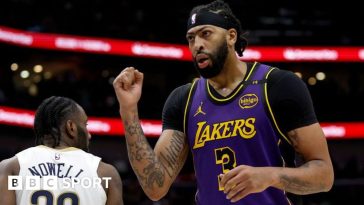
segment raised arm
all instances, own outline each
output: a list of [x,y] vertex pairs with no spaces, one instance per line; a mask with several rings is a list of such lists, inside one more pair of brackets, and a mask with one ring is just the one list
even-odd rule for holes
[[132,67],[128,67],[121,72],[114,81],[113,85],[120,105],[120,114],[124,126],[129,159],[133,169],[144,191],[149,198],[153,200],[158,200],[164,196],[168,191],[171,185],[181,169],[186,160],[188,153],[188,147],[185,134],[179,131],[171,130],[164,130],[161,135],[153,151],[144,134],[139,120],[137,103],[140,99],[143,79],[143,74]]

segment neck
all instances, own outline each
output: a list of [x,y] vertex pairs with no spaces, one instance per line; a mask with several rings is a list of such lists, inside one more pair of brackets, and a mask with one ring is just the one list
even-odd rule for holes
[[208,79],[209,84],[220,94],[223,96],[226,96],[230,94],[240,83],[244,78],[246,74],[247,70],[247,66],[245,62],[240,61],[234,52],[233,55],[229,55],[226,60],[224,67],[219,75],[215,77]]
[[75,146],[67,142],[61,141],[60,141],[59,145],[54,147],[53,147],[53,143],[45,142],[44,143],[45,146],[49,147],[56,149],[62,149],[70,147],[75,147]]

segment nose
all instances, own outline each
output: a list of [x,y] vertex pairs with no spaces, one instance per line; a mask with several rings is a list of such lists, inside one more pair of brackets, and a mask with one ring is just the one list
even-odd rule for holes
[[88,140],[91,140],[92,137],[89,131],[88,133]]
[[199,51],[205,50],[204,49],[204,42],[202,38],[201,38],[197,35],[194,40],[193,47],[192,46],[193,51],[195,54]]

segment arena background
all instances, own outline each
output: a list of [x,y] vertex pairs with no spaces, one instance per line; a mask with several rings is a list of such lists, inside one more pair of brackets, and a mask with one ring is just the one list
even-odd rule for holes
[[[72,98],[84,107],[88,115],[94,120],[91,152],[102,157],[104,161],[113,164],[118,170],[123,180],[125,204],[193,204],[195,188],[193,169],[190,156],[187,163],[166,197],[160,201],[154,203],[146,198],[138,184],[127,159],[125,141],[119,119],[117,103],[111,83],[114,77],[126,66],[134,66],[145,73],[145,79],[142,98],[139,105],[141,118],[145,120],[144,127],[147,131],[149,141],[154,145],[160,130],[161,109],[168,95],[175,87],[190,82],[197,74],[185,50],[187,44],[185,39],[186,21],[190,9],[196,5],[210,1],[166,1],[114,0],[106,1],[98,0],[80,1],[62,0],[55,1],[35,0],[7,0],[0,2],[0,160],[10,157],[19,151],[34,145],[34,138],[31,126],[32,113],[43,99],[52,95],[62,95]],[[364,202],[364,99],[364,2],[355,0],[341,1],[337,3],[330,1],[307,1],[229,0],[228,2],[246,30],[250,52],[246,60],[252,61],[256,60],[295,72],[300,75],[310,90],[318,118],[324,125],[335,170],[335,181],[333,189],[329,192],[305,196],[297,199],[297,204],[312,205],[356,205]],[[58,37],[58,43],[51,44]],[[291,55],[286,54],[290,48]]]

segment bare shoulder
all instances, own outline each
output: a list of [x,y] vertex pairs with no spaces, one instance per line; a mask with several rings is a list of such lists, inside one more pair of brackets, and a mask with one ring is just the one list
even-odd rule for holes
[[[99,166],[97,171],[98,175],[100,178],[104,178],[106,180],[102,180],[102,184],[106,193],[107,192],[109,191],[107,190],[111,188],[122,189],[122,182],[119,174],[116,168],[110,164],[100,161]],[[106,184],[106,182],[107,180],[108,184]]]
[[18,175],[19,173],[20,168],[18,160],[16,156],[13,157],[8,159],[6,159],[0,162],[0,172],[1,174],[14,175]]
[[107,195],[107,201],[106,205],[117,204],[123,205],[122,192],[122,182],[119,174],[116,168],[113,166],[109,164],[108,164],[101,161],[100,162],[98,169],[98,173],[99,177],[105,177],[107,178],[107,182],[104,180],[102,180],[102,185]]
[[16,200],[15,191],[13,190],[9,190],[8,187],[8,176],[11,175],[18,175],[19,171],[19,165],[17,157],[11,157],[13,158],[6,159],[0,162],[0,194],[1,192],[0,203],[2,205],[14,205],[16,204]]
[[118,172],[115,167],[110,164],[100,161],[99,166],[97,171],[100,178],[101,177],[112,177],[116,175],[119,176]]

